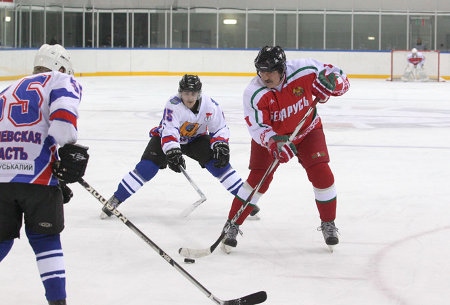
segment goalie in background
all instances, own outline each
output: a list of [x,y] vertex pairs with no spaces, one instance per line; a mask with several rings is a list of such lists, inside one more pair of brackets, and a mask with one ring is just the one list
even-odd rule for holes
[[424,69],[425,57],[422,52],[419,52],[416,48],[412,48],[411,53],[407,57],[407,65],[404,73],[401,79],[404,81],[427,81],[428,77]]

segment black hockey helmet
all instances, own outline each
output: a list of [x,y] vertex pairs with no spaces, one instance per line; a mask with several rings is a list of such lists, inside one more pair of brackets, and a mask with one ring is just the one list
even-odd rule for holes
[[254,61],[257,72],[268,72],[277,71],[283,75],[286,69],[286,56],[283,50],[280,46],[264,46],[259,52],[257,56]]
[[185,74],[182,78],[179,83],[179,87],[178,91],[180,92],[185,91],[200,92],[202,87],[202,83],[197,75],[193,75]]

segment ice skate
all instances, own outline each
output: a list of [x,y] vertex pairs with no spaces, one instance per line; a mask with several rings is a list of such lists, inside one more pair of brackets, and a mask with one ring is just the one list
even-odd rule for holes
[[316,230],[321,231],[323,231],[322,232],[325,242],[328,246],[330,251],[333,252],[333,247],[339,243],[338,232],[338,228],[336,228],[334,221],[328,222],[321,221],[321,226]]
[[[104,206],[100,215],[101,220],[102,219],[106,219],[112,216],[112,212],[106,207],[108,206]],[[119,206],[120,205],[120,201],[113,195],[107,202],[106,204],[111,206],[115,208]]]
[[253,209],[247,219],[252,220],[260,220],[259,212],[260,210],[259,206],[255,205],[254,205]]
[[227,221],[224,227],[225,235],[223,239],[221,244],[221,248],[225,253],[229,254],[233,248],[237,247],[237,240],[236,238],[239,232],[241,235],[242,233],[239,229],[239,225],[232,223],[229,221]]

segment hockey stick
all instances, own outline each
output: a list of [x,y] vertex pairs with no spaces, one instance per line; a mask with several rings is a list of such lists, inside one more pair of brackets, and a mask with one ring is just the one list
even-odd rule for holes
[[183,217],[186,217],[191,213],[202,203],[207,199],[203,192],[201,191],[188,174],[185,169],[181,166],[180,165],[180,169],[181,171],[190,183],[200,196],[201,198],[192,204],[182,211],[180,215]]
[[246,304],[250,305],[263,303],[267,299],[267,295],[265,291],[260,291],[243,297],[230,300],[222,300],[214,295],[183,268],[166,253],[140,230],[119,211],[114,207],[108,203],[108,201],[89,184],[85,180],[81,178],[78,182],[106,208],[110,211],[135,233],[149,245],[165,260],[200,290],[210,299],[217,304],[224,305],[235,305]]
[[[187,258],[198,258],[206,256],[211,254],[217,247],[220,243],[224,237],[228,230],[229,226],[222,230],[221,234],[217,240],[208,248],[201,249],[185,248],[179,248],[179,254]],[[247,198],[244,203],[240,208],[232,219],[230,223],[235,223],[249,204],[254,195],[260,188],[270,173],[275,169],[279,162],[279,159],[274,159],[256,187],[252,191]],[[292,142],[298,134],[307,119],[314,109],[319,100],[317,97],[313,102],[311,106],[288,139],[288,142]]]

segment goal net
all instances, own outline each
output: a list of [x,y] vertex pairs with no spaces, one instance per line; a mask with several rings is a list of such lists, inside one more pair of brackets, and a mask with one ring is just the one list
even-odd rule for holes
[[440,76],[440,51],[420,51],[425,57],[425,61],[423,66],[419,65],[415,66],[408,64],[407,57],[411,52],[411,50],[391,50],[391,66],[390,81],[443,81]]

